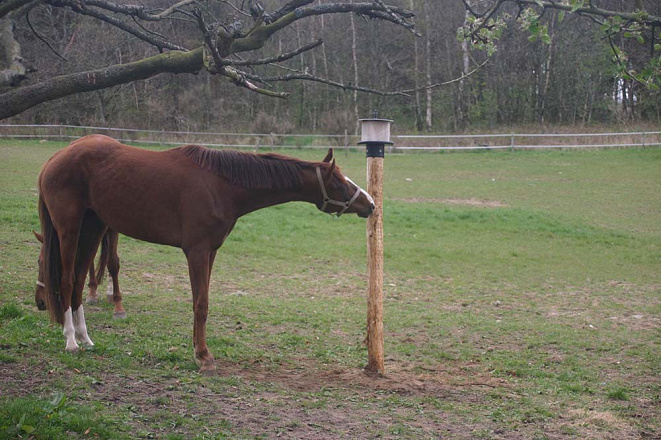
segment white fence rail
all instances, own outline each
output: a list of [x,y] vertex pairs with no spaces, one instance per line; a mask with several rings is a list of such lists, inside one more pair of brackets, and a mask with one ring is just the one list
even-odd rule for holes
[[[349,149],[364,148],[357,145],[358,136],[339,134],[220,133],[210,132],[167,131],[66,125],[0,125],[0,138],[15,139],[43,139],[67,141],[89,134],[106,134],[123,142],[132,143],[178,145],[189,143],[220,148],[244,148],[248,149],[271,148],[316,148],[343,147]],[[544,149],[557,148],[609,148],[654,147],[661,146],[661,131],[638,131],[632,132],[598,133],[556,133],[445,135],[395,135],[392,140],[396,144],[390,148],[392,152],[401,151],[486,150]]]

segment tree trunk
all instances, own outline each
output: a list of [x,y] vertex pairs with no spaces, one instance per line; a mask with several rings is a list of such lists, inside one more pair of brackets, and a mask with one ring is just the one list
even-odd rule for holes
[[6,17],[0,20],[0,87],[10,86],[15,87],[22,81],[27,78],[29,67],[25,65],[23,60],[20,55],[20,46],[14,37],[12,21]]
[[430,32],[432,23],[429,17],[429,0],[425,0],[425,14],[427,18],[426,47],[425,55],[426,71],[426,83],[427,87],[426,92],[426,127],[427,131],[432,131],[432,90],[430,86],[432,85],[431,62],[431,41]]
[[[413,72],[415,88],[415,107],[414,109],[415,125],[417,131],[422,131],[424,126],[422,117],[421,112],[421,103],[420,82],[420,59],[418,39],[414,37],[414,70]],[[409,0],[410,11],[414,11],[414,0]]]
[[[354,86],[358,86],[359,84],[358,64],[357,57],[357,39],[355,22],[353,14],[350,14],[350,21],[352,37],[352,56],[354,76]],[[353,105],[354,115],[356,122],[359,118],[358,101],[358,92],[354,89],[353,96]],[[358,130],[359,124],[356,123],[355,134],[358,134]],[[353,0],[350,1],[353,3]]]
[[[469,124],[468,115],[468,108],[469,98],[464,95],[466,95],[465,88],[467,79],[463,78],[459,81],[458,92],[458,101],[457,109],[461,128],[465,127]],[[470,53],[468,40],[464,40],[461,42],[462,64],[462,76],[468,74],[470,67]],[[467,23],[470,16],[470,12],[466,10],[464,24]]]
[[97,90],[95,94],[96,94],[99,105],[100,120],[102,124],[106,125],[106,103],[104,99],[103,92],[98,90]]
[[[328,66],[328,58],[326,50],[326,46],[325,44],[321,46],[322,61],[324,78],[330,78]],[[323,105],[322,111],[327,111],[329,107],[329,98],[328,87],[325,87],[322,101]],[[323,38],[325,37],[325,20],[324,15],[319,15],[320,25],[320,37]]]
[[549,35],[550,41],[547,49],[548,51],[543,79],[543,83],[540,97],[539,114],[539,123],[544,125],[545,118],[547,95],[549,88],[551,75],[554,50],[554,44],[555,40],[554,36],[555,32],[555,14],[551,19],[549,26]]

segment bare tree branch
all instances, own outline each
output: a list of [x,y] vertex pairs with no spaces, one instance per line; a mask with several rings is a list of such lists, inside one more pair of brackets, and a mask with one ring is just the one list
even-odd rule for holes
[[477,12],[475,8],[471,6],[468,0],[462,0],[466,8],[473,16],[484,19],[482,24],[485,25],[490,17],[497,13],[501,6],[506,3],[512,3],[521,6],[530,6],[539,7],[544,10],[551,9],[560,10],[590,17],[599,16],[605,18],[618,17],[628,21],[636,22],[648,26],[657,26],[661,25],[661,16],[657,16],[644,12],[635,13],[611,10],[604,9],[596,6],[590,1],[586,6],[576,7],[564,2],[559,2],[555,0],[495,0],[491,6],[481,13]]
[[657,16],[643,12],[642,14],[608,10],[595,6],[591,0],[587,6],[576,8],[568,4],[560,3],[553,0],[504,0],[508,2],[515,2],[522,5],[533,6],[538,6],[547,9],[551,9],[562,10],[576,13],[582,15],[597,15],[605,18],[616,17],[640,23],[649,26],[655,25],[656,26],[661,25],[661,16]]
[[[383,11],[381,7],[375,3],[364,3],[340,3],[322,4],[306,7],[299,7],[268,24],[264,24],[255,28],[252,32],[242,38],[237,39],[233,41],[229,49],[231,53],[235,53],[253,50],[261,48],[269,38],[277,32],[287,27],[296,21],[308,17],[320,15],[342,13],[356,13],[369,17],[391,22],[400,25],[391,15]],[[411,12],[401,8],[393,7],[389,7],[392,12],[403,19],[407,19],[414,16]],[[292,4],[304,3],[308,4],[312,1],[306,0],[293,0]]]
[[[80,0],[75,3],[101,8],[107,11],[124,15],[133,16],[145,21],[158,21],[168,17],[185,7],[196,2],[196,0],[182,0],[169,7],[157,14],[152,14],[146,9],[144,5],[125,5],[113,3],[105,0]],[[64,0],[52,0],[48,2],[58,7],[58,3],[72,3]]]
[[424,86],[418,88],[412,89],[402,90],[402,93],[408,94],[423,90],[436,88],[442,86],[451,84],[457,82],[461,81],[469,77],[478,71],[488,63],[490,60],[489,58],[469,72],[457,78],[443,82]]
[[34,1],[35,0],[6,0],[0,3],[0,19],[6,16],[10,13],[25,6]]
[[422,35],[416,31],[413,24],[405,22],[400,18],[400,16],[393,12],[389,6],[385,5],[382,0],[374,0],[380,6],[394,19],[396,23],[408,30],[412,33],[417,37],[422,37]]
[[284,98],[288,97],[291,94],[284,92],[277,92],[259,87],[249,81],[248,78],[252,76],[244,72],[239,71],[229,66],[224,66],[220,74],[230,79],[235,85],[243,87],[257,93],[271,97]]
[[302,80],[316,82],[347,90],[352,90],[374,94],[381,96],[403,96],[410,97],[410,95],[402,91],[386,91],[350,84],[345,84],[306,73],[301,72],[280,76],[263,77],[258,75],[245,73],[245,76],[249,79],[256,81],[265,83],[272,82],[284,82],[298,80]]
[[33,85],[22,87],[0,95],[0,120],[13,116],[41,103],[77,93],[98,90],[138,80],[143,80],[165,72],[174,73],[196,73],[203,69],[203,47],[187,52],[173,51],[160,54],[131,63],[111,66],[103,69],[60,76]]
[[[15,115],[40,103],[76,93],[98,90],[147,78],[163,73],[196,73],[205,68],[211,73],[226,77],[233,83],[254,92],[273,97],[284,98],[288,93],[273,91],[257,86],[255,82],[267,83],[269,79],[244,72],[236,67],[244,66],[269,65],[290,59],[322,45],[321,39],[289,52],[270,57],[235,60],[232,56],[262,48],[274,34],[305,18],[328,14],[359,14],[365,17],[387,21],[413,32],[412,13],[402,8],[386,5],[383,0],[351,3],[323,3],[315,4],[314,0],[290,0],[269,15],[257,0],[249,2],[254,25],[249,31],[243,31],[243,25],[237,16],[244,18],[247,14],[227,0],[216,0],[234,10],[220,20],[214,16],[214,11],[205,9],[204,17],[211,17],[208,25],[203,18],[202,5],[192,0],[180,0],[157,13],[141,4],[120,4],[105,0],[39,0],[55,8],[70,8],[74,12],[107,23],[161,50],[168,49],[172,51],[123,65],[116,65],[92,71],[60,76],[32,85],[16,89],[0,95],[0,120]],[[204,39],[204,45],[189,52],[182,46],[145,27],[143,23],[179,17],[197,23]],[[306,72],[296,72],[284,77],[273,77],[272,81],[302,80],[319,82],[347,90],[355,90],[387,96],[407,94],[400,92],[388,92],[317,77]],[[0,7],[0,13],[6,14],[29,4],[33,0],[7,0]],[[125,22],[129,17],[136,25]]]
[[319,39],[314,42],[290,52],[278,55],[273,57],[261,59],[233,60],[223,59],[222,63],[226,65],[241,66],[248,66],[270,64],[288,60],[300,54],[313,49],[323,44],[323,39]]
[[478,71],[488,63],[491,59],[487,59],[479,65],[469,72],[457,78],[447,81],[424,86],[422,87],[397,91],[386,91],[350,84],[346,84],[313,75],[283,66],[276,65],[276,66],[295,73],[281,76],[273,76],[265,77],[253,74],[243,73],[246,78],[263,83],[278,82],[284,82],[298,80],[303,80],[321,83],[329,85],[346,90],[352,90],[384,96],[400,96],[411,97],[411,94],[421,90],[431,89],[457,82],[469,77]]
[[[71,7],[75,11],[83,15],[86,15],[103,21],[133,35],[138,38],[155,46],[160,50],[164,48],[175,50],[186,50],[185,48],[161,39],[155,37],[146,32],[133,28],[122,21],[104,14],[95,9],[87,7],[83,1],[71,0],[46,0],[53,5],[62,5]],[[86,0],[92,3],[99,0]]]
[[30,13],[33,8],[31,7],[26,10],[25,19],[28,26],[35,36],[41,41],[57,56],[64,61],[68,61],[68,59],[62,55],[43,37],[39,34],[33,26],[30,20]]
[[292,0],[273,13],[268,15],[273,22],[281,18],[287,14],[295,10],[300,7],[308,5],[314,2],[314,0]]

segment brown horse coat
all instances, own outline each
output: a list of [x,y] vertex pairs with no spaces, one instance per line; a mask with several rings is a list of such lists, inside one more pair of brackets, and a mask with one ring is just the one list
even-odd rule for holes
[[213,150],[197,146],[185,146],[157,152],[127,146],[105,136],[93,135],[75,141],[52,157],[43,167],[38,180],[40,214],[44,239],[43,250],[47,305],[53,320],[64,325],[68,351],[78,350],[77,342],[91,344],[85,325],[82,303],[82,292],[86,273],[107,228],[144,241],[180,247],[187,257],[194,304],[194,324],[193,337],[196,359],[205,371],[214,369],[213,357],[206,347],[205,325],[207,317],[209,279],[216,252],[241,216],[258,209],[290,201],[306,201],[333,212],[347,212],[366,217],[375,209],[370,196],[342,175],[332,159],[332,149],[322,162],[309,162],[274,154],[260,154]]

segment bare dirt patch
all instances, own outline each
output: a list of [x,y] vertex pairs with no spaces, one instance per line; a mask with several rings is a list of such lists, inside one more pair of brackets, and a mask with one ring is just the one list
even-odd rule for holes
[[271,382],[287,389],[303,392],[318,392],[329,389],[347,392],[371,394],[377,392],[393,393],[410,396],[450,395],[472,387],[508,387],[506,380],[493,378],[485,372],[483,374],[470,366],[440,366],[436,368],[420,368],[400,363],[386,362],[386,375],[370,374],[359,368],[335,368],[321,367],[302,358],[296,366],[288,365],[274,371],[258,363],[250,367],[237,369],[237,364],[218,363],[218,375],[223,376],[232,376],[253,382]]
[[392,200],[410,203],[436,203],[454,205],[473,206],[477,207],[496,208],[509,207],[509,205],[499,201],[474,198],[468,198],[464,199],[460,198],[423,198],[415,197],[413,198],[393,198]]
[[[460,439],[472,438],[471,432],[493,430],[491,423],[468,420],[428,403],[419,403],[421,398],[434,399],[452,406],[482,407],[487,399],[486,392],[499,384],[485,387],[483,383],[450,385],[446,382],[454,373],[448,370],[428,370],[414,373],[412,365],[391,364],[385,377],[370,376],[358,368],[327,368],[307,359],[294,360],[295,364],[279,367],[257,363],[249,365],[217,361],[218,375],[208,379],[187,372],[153,376],[137,376],[133,373],[109,370],[100,364],[98,370],[88,372],[61,368],[49,371],[25,359],[9,368],[1,368],[0,390],[4,397],[14,398],[36,395],[46,398],[62,383],[75,384],[69,388],[77,390],[72,402],[83,406],[88,399],[103,402],[118,412],[134,432],[150,432],[155,439],[173,434],[192,436],[191,423],[176,424],[177,418],[199,421],[212,431],[229,430],[234,438],[303,438],[307,439],[364,438],[439,438],[447,436]],[[514,435],[514,439],[525,437]]]
[[591,409],[574,409],[566,410],[554,424],[550,424],[545,427],[548,438],[566,438],[566,433],[573,433],[574,438],[598,438],[606,440],[631,440],[649,438],[651,439],[660,438],[650,433],[642,432],[627,421],[608,411],[599,411]]
[[[515,440],[532,438],[542,429],[550,438],[623,439],[647,438],[633,422],[602,409],[568,409],[557,418],[540,422],[506,427],[489,418],[493,392],[503,399],[521,399],[515,383],[495,376],[478,362],[448,361],[432,367],[388,360],[386,377],[369,376],[359,368],[325,366],[309,359],[293,359],[285,365],[264,362],[240,363],[218,360],[216,377],[201,377],[191,371],[161,370],[160,374],[115,371],[100,362],[93,371],[59,368],[48,371],[32,359],[25,358],[9,367],[0,365],[0,394],[9,398],[37,395],[46,398],[63,383],[70,384],[68,394],[76,405],[85,405],[88,400],[102,402],[127,424],[130,432],[149,433],[150,438],[162,438],[172,434],[190,438],[208,429],[210,433],[224,432],[232,438],[293,438],[297,439],[374,438],[439,438],[470,439],[480,437]],[[649,407],[641,417],[653,416],[655,409]]]

